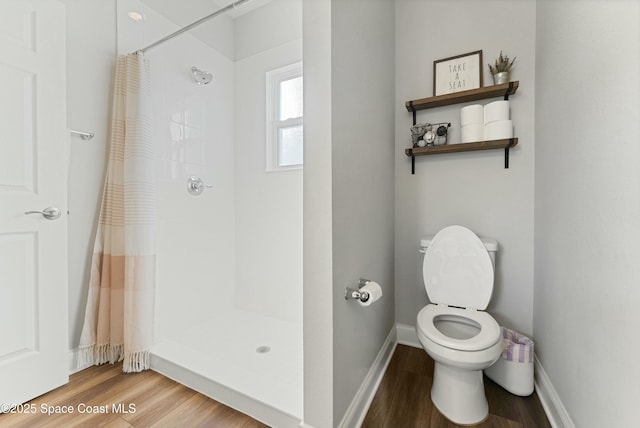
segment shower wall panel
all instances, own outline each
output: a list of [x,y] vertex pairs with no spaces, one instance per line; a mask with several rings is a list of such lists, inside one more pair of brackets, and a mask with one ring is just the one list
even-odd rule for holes
[[[209,314],[227,305],[232,301],[235,272],[235,229],[233,97],[233,61],[190,34],[184,34],[149,51],[145,55],[151,63],[154,133],[157,151],[158,197],[156,322],[155,333],[158,340],[180,341],[186,331],[199,324],[211,322]],[[121,54],[134,51],[178,29],[177,25],[143,3],[135,0],[119,0],[119,50]],[[187,181],[190,176],[197,176],[210,186],[198,197],[187,193]],[[213,81],[206,85],[197,85],[190,70],[193,65],[213,74]],[[129,10],[144,13],[145,20],[137,23],[127,17]]]
[[302,60],[302,41],[298,39],[268,49],[236,61],[235,65],[236,127],[236,286],[235,305],[241,309],[291,322],[302,323],[302,169],[266,172],[266,111],[265,103],[266,83],[265,73]]

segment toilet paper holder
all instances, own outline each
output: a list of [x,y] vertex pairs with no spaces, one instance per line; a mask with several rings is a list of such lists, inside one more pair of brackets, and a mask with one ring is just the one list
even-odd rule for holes
[[370,297],[370,293],[365,290],[361,291],[359,290],[366,285],[370,280],[362,278],[359,279],[358,288],[360,289],[355,289],[348,286],[345,290],[345,300],[359,300],[364,303],[368,301]]

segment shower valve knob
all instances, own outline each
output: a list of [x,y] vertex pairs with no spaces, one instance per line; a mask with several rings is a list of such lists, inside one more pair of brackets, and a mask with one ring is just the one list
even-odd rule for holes
[[191,176],[187,181],[187,189],[190,194],[195,196],[199,195],[203,192],[204,188],[211,188],[213,185],[205,184],[201,178],[195,176]]

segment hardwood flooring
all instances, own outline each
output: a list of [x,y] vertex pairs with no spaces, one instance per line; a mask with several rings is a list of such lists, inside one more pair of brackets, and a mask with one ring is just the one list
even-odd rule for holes
[[[435,408],[430,399],[430,392],[433,375],[433,361],[424,350],[398,344],[362,426],[364,428],[451,428],[460,426],[449,421]],[[536,393],[528,397],[515,396],[506,391],[485,376],[485,389],[489,406],[489,416],[483,423],[474,426],[481,428],[551,428]]]
[[[239,412],[152,371],[133,374],[122,374],[120,364],[92,367],[72,375],[68,384],[33,400],[24,409],[36,410],[32,413],[0,414],[0,428],[104,427],[109,428],[156,428],[163,427],[198,428],[261,428],[265,425]],[[433,362],[422,349],[398,345],[363,423],[363,428],[451,428],[459,426],[446,420],[431,403],[430,392],[433,373]],[[521,397],[512,395],[485,377],[485,387],[491,415],[477,428],[551,428],[537,396]],[[62,405],[74,409],[73,413],[62,413]],[[51,409],[54,414],[48,415],[46,409]],[[109,413],[97,413],[106,409]]]
[[[47,428],[72,427],[147,428],[174,427],[187,428],[196,427],[219,428],[257,428],[266,426],[250,417],[190,389],[153,371],[130,374],[123,374],[121,364],[92,367],[72,375],[68,384],[35,399],[23,406],[21,410],[35,410],[31,413],[0,414],[0,428]],[[73,409],[73,413],[62,413],[63,407]],[[49,408],[52,414],[46,414]],[[101,411],[109,413],[96,413]]]

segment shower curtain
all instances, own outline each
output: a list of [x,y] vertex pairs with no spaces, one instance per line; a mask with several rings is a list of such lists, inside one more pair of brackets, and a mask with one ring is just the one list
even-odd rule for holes
[[141,52],[119,57],[117,61],[112,114],[110,151],[99,220],[92,259],[89,291],[80,345],[79,365],[83,366],[123,361],[123,372],[138,372],[149,368],[149,351],[152,343],[155,278],[155,225],[156,191],[154,149],[152,144],[149,66]]

